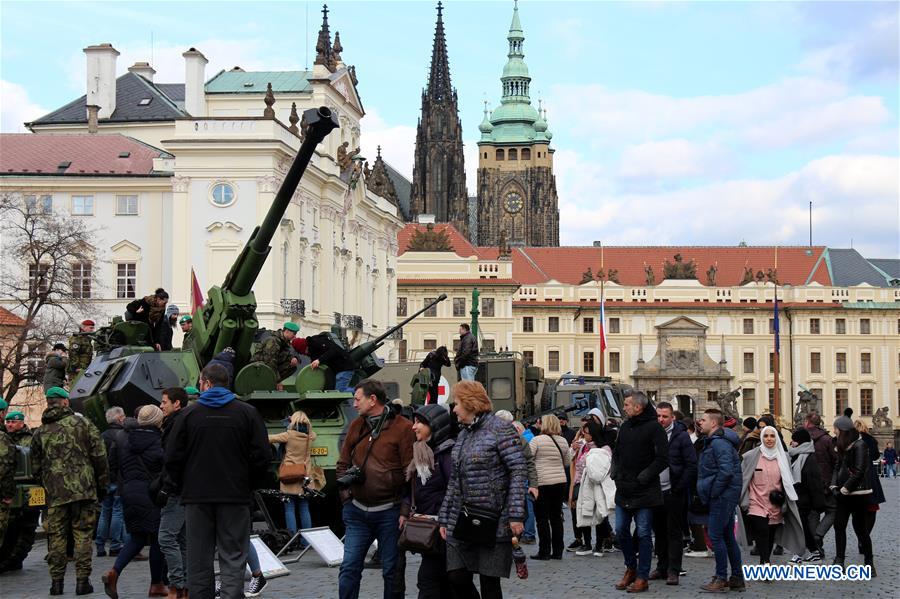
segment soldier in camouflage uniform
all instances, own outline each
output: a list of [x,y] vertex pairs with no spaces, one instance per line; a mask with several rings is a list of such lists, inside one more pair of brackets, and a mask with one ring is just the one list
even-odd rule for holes
[[[35,538],[35,531],[39,520],[40,508],[23,505],[12,514],[6,530],[5,538],[0,533],[0,573],[21,569],[23,561],[32,548]],[[26,425],[24,414],[20,411],[11,411],[6,414],[4,422],[7,434],[15,445],[27,448],[31,446],[33,431]]]
[[32,455],[36,478],[41,481],[46,491],[47,507],[48,554],[47,558],[52,582],[50,595],[63,595],[63,582],[67,564],[66,549],[67,537],[70,531],[74,539],[74,558],[76,570],[76,595],[92,594],[93,588],[90,583],[93,529],[97,514],[98,498],[105,494],[108,482],[108,465],[105,447],[98,430],[86,418],[75,414],[69,407],[68,392],[58,387],[46,390],[48,408],[42,414],[42,426],[35,432],[32,444]]
[[191,350],[193,346],[192,315],[184,315],[179,319],[179,324],[184,335],[182,345],[182,350],[185,351]]
[[8,523],[10,508],[15,492],[16,446],[5,431],[0,431],[0,546],[2,546]]
[[299,326],[292,322],[285,322],[282,330],[271,335],[259,346],[253,356],[252,361],[264,362],[277,374],[278,382],[291,375],[299,362],[291,346],[291,342],[299,331]]
[[69,348],[69,362],[68,366],[69,380],[73,380],[77,375],[89,365],[93,357],[92,339],[91,335],[94,331],[95,324],[93,320],[83,320],[80,326],[80,332],[72,335],[68,338]]

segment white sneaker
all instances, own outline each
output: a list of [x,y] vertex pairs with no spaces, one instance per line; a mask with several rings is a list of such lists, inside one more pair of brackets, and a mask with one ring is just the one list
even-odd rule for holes
[[684,553],[684,557],[703,558],[708,558],[713,556],[713,552],[708,550],[703,551],[689,551]]
[[250,598],[259,596],[264,588],[267,586],[267,581],[261,573],[259,577],[252,576],[246,592],[245,590],[244,596]]
[[799,555],[795,554],[790,558],[789,563],[791,563],[798,564],[803,562],[805,558]]
[[601,550],[597,550],[595,549],[592,553],[593,556],[599,557],[603,557],[603,551]]
[[577,549],[576,548],[575,555],[578,556],[584,556],[591,555],[593,551],[591,547],[589,546],[583,546]]

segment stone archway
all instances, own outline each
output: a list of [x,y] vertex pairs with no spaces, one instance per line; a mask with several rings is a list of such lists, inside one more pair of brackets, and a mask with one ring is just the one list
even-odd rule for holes
[[675,409],[679,411],[686,416],[693,418],[695,418],[694,414],[695,408],[695,401],[692,396],[685,394],[678,394],[674,396],[675,402],[671,402],[675,405]]

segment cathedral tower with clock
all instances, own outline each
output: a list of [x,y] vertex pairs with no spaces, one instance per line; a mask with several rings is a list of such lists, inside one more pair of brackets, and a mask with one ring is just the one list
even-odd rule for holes
[[486,104],[480,133],[477,180],[477,244],[483,246],[500,245],[502,231],[510,246],[559,246],[559,213],[555,177],[553,173],[553,149],[549,147],[552,136],[547,124],[546,113],[539,104],[537,111],[532,105],[529,94],[530,78],[523,51],[524,37],[516,3],[508,36],[509,47],[508,58],[501,77],[502,87],[501,104],[490,115]]

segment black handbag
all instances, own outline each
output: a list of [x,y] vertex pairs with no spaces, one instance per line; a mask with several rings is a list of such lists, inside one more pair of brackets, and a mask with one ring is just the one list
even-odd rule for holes
[[500,519],[500,514],[496,511],[464,503],[458,515],[453,533],[453,537],[457,540],[488,547],[496,545],[496,537]]
[[770,502],[775,506],[781,507],[785,504],[786,498],[786,494],[779,490],[775,489],[770,492],[769,497]]

